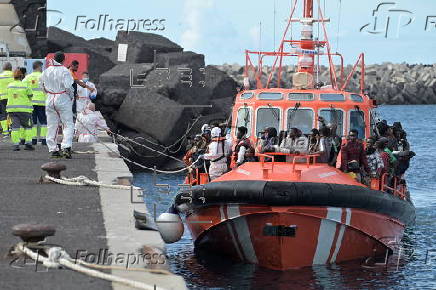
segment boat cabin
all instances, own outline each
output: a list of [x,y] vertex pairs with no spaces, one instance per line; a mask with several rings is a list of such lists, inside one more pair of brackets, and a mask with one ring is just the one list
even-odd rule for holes
[[366,95],[334,90],[301,90],[277,88],[268,89],[246,90],[238,94],[234,105],[232,118],[233,122],[232,127],[232,137],[236,138],[237,127],[243,126],[248,129],[247,137],[255,144],[261,132],[267,127],[272,127],[276,128],[277,132],[286,131],[293,127],[300,129],[303,134],[309,134],[313,128],[320,128],[319,117],[323,117],[326,123],[333,123],[337,124],[337,130],[336,134],[341,137],[347,135],[350,130],[355,129],[358,131],[358,138],[364,139],[372,135],[374,125],[375,126],[373,109],[375,108],[375,102]]

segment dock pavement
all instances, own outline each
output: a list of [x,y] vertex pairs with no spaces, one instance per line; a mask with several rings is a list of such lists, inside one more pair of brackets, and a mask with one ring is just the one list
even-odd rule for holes
[[142,282],[158,289],[186,289],[186,285],[182,277],[171,274],[158,274],[151,272],[126,270],[122,268],[143,268],[166,269],[165,245],[157,231],[135,229],[135,221],[133,217],[133,209],[146,212],[146,207],[141,201],[140,192],[102,187],[80,186],[72,186],[50,183],[41,183],[40,177],[46,174],[39,168],[45,163],[54,161],[64,164],[67,168],[63,175],[71,178],[83,175],[91,179],[107,184],[114,184],[120,176],[125,181],[130,179],[132,175],[123,160],[118,157],[116,145],[111,143],[109,138],[103,139],[104,143],[88,144],[74,144],[73,150],[80,153],[73,154],[73,159],[69,160],[61,159],[51,160],[45,146],[37,145],[35,151],[25,151],[13,152],[10,143],[0,140],[0,289],[134,289],[122,285],[95,278],[66,269],[48,269],[41,265],[37,265],[30,259],[15,258],[8,255],[10,248],[19,242],[19,238],[12,235],[11,229],[14,225],[26,223],[52,225],[56,227],[56,235],[47,239],[48,243],[62,246],[74,258],[81,258],[93,264],[115,266],[119,268],[104,271],[121,277]]

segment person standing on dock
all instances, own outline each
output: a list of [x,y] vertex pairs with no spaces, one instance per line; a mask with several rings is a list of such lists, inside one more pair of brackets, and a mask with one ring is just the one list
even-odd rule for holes
[[63,157],[62,156],[59,151],[56,140],[57,138],[59,125],[62,124],[63,128],[63,136],[61,148],[66,159],[72,159],[72,141],[74,133],[74,127],[72,107],[74,95],[73,86],[74,80],[69,70],[62,65],[65,60],[65,56],[63,52],[56,52],[54,57],[53,64],[44,71],[40,79],[40,84],[47,96],[46,106],[47,124],[47,144],[52,157],[57,158]]
[[33,109],[32,102],[32,92],[25,82],[21,82],[24,78],[23,72],[19,69],[16,69],[14,73],[14,81],[9,84],[7,88],[7,103],[6,110],[9,116],[12,121],[11,126],[11,139],[13,143],[13,151],[20,151],[20,138],[21,136],[20,129],[24,127],[25,150],[34,150],[31,142],[32,140],[32,113]]
[[23,81],[28,84],[32,91],[33,96],[32,98],[33,110],[33,114],[32,145],[36,145],[38,140],[38,128],[39,130],[39,134],[42,145],[46,145],[47,125],[47,119],[45,109],[45,105],[47,97],[43,90],[40,86],[39,82],[42,74],[42,70],[43,64],[41,61],[35,61],[33,64],[33,72],[25,77]]
[[13,73],[12,70],[12,66],[10,62],[6,62],[3,66],[3,71],[0,75],[0,123],[2,130],[3,137],[8,137],[10,133],[8,126],[6,107],[8,98],[7,93],[7,87],[10,83],[14,81]]
[[78,114],[84,111],[87,107],[87,106],[91,101],[91,100],[95,99],[97,94],[97,90],[94,84],[95,83],[90,82],[89,80],[89,76],[88,72],[83,72],[82,75],[82,82],[87,86],[85,87],[79,86],[77,87],[76,108],[77,114]]

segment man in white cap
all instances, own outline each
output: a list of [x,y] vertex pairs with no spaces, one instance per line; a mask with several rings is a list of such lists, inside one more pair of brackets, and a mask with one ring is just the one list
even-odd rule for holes
[[219,127],[215,127],[211,130],[211,134],[212,140],[207,149],[207,153],[202,156],[205,160],[210,160],[210,164],[209,171],[210,180],[213,180],[219,177],[228,171],[228,158],[230,155],[231,148],[225,138],[221,136],[221,130]]
[[56,52],[53,61],[52,65],[47,68],[40,77],[40,86],[47,95],[46,105],[47,125],[47,136],[46,141],[52,158],[59,158],[63,156],[59,153],[59,151],[56,140],[58,134],[59,126],[62,125],[63,131],[63,137],[61,147],[64,157],[68,159],[72,159],[72,150],[71,150],[74,131],[74,126],[72,108],[74,93],[73,87],[74,79],[69,71],[63,64],[65,57],[64,52]]
[[79,113],[78,113],[75,126],[76,132],[76,136],[78,136],[78,142],[89,143],[94,143],[98,141],[98,130],[104,130],[109,133],[110,131],[103,117],[100,112],[95,112],[95,104],[89,102],[85,110]]

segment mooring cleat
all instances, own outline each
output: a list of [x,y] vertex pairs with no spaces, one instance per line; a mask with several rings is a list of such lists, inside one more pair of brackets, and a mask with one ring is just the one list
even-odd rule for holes
[[20,146],[18,145],[13,145],[12,150],[15,151],[20,151]]
[[20,224],[12,227],[12,234],[21,238],[24,242],[29,243],[35,243],[43,241],[49,236],[54,236],[56,231],[54,226],[47,225],[29,224]]
[[61,178],[61,171],[62,171],[66,170],[66,166],[63,164],[58,163],[54,162],[50,162],[42,165],[41,168],[44,172],[45,170],[49,176],[54,178],[59,179]]

